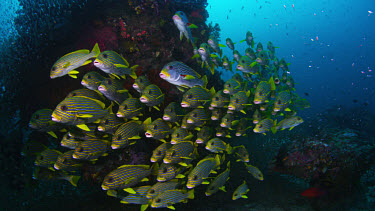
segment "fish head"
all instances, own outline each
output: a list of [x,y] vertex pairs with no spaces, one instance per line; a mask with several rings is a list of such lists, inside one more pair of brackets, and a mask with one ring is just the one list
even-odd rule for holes
[[63,76],[64,75],[65,75],[64,73],[67,68],[64,68],[64,64],[66,64],[66,61],[65,63],[59,62],[61,63],[56,63],[51,67],[50,74],[50,78],[52,79]]
[[75,118],[75,114],[74,107],[68,104],[63,101],[56,107],[51,116],[52,116],[52,121],[62,123],[66,123],[74,120]]

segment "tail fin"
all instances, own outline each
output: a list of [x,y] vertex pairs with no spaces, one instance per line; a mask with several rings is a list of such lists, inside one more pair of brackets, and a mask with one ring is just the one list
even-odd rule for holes
[[136,75],[135,71],[138,67],[138,65],[135,65],[131,67],[131,73],[130,75],[133,79],[137,79],[137,75]]
[[108,190],[107,193],[108,196],[117,197],[117,191],[115,190]]
[[188,197],[186,198],[190,199],[194,199],[194,189],[190,190],[188,193]]
[[205,75],[201,78],[204,84],[203,83],[203,88],[207,88],[206,87],[208,83],[207,76]]
[[77,184],[81,176],[76,176],[72,175],[68,177],[68,181],[75,187],[77,187]]
[[94,56],[95,58],[99,56],[100,52],[100,50],[97,42],[94,46],[94,47],[91,52],[93,54],[93,58]]
[[159,165],[158,163],[154,163],[151,167],[151,174],[154,175],[158,175]]

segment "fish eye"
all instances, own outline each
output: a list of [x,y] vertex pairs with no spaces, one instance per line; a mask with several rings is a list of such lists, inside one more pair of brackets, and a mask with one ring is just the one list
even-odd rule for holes
[[107,83],[108,85],[112,85],[112,81],[110,80],[108,80]]
[[63,164],[66,164],[67,163],[67,159],[66,158],[62,158],[62,160],[61,160]]
[[43,160],[45,158],[42,156],[40,156],[40,160]]
[[103,54],[103,58],[107,58],[109,56],[107,54]]
[[180,136],[179,132],[178,134],[177,132],[176,137],[179,138]]
[[152,94],[153,93],[152,90],[148,90],[150,91],[147,93]]
[[90,79],[91,79],[91,75],[88,75],[87,78]]
[[151,194],[155,193],[155,191],[156,190],[152,189],[150,191]]
[[39,119],[40,116],[37,114],[35,115],[35,119]]
[[62,105],[61,107],[60,105],[60,109],[63,111],[67,111],[68,109],[66,105]]
[[192,97],[192,95],[190,94],[187,96],[190,100]]
[[263,95],[263,92],[259,92],[259,95]]
[[53,71],[54,71],[58,68],[55,66],[54,66],[50,69]]
[[226,86],[230,88],[232,86],[229,84]]
[[121,140],[122,137],[120,133],[117,137],[117,140]]
[[109,120],[107,118],[104,122],[105,125],[109,124]]
[[171,153],[171,157],[172,156],[176,155],[176,151],[174,151]]
[[195,113],[194,112],[193,117],[197,117],[197,114]]
[[193,180],[197,180],[198,178],[196,174],[193,178]]
[[215,146],[215,142],[211,142],[212,147],[214,144]]
[[160,203],[162,201],[160,199],[156,199],[155,201],[156,203]]
[[277,104],[278,102],[279,106],[281,104],[281,100],[278,100]]
[[243,63],[245,63],[245,61],[243,60],[240,61]]
[[108,182],[112,183],[113,181],[113,177],[109,177],[108,180]]
[[71,95],[72,97],[78,95],[76,93],[72,93]]
[[170,112],[174,113],[173,112],[173,108],[170,108]]
[[238,98],[234,101],[237,103],[239,103],[239,99]]
[[217,97],[214,98],[216,99],[214,100],[219,101],[219,98]]
[[161,155],[162,154],[161,151],[157,151],[157,155]]
[[124,110],[127,110],[128,108],[128,106],[126,105],[124,105]]
[[141,84],[143,82],[142,78],[140,78],[139,81]]
[[167,168],[164,168],[163,171],[163,173],[167,173]]
[[259,128],[262,128],[263,126],[264,125],[259,125]]
[[77,151],[79,152],[83,152],[83,147],[78,147]]
[[237,196],[239,194],[235,193],[234,196]]
[[173,66],[168,66],[168,69],[172,70],[173,68]]

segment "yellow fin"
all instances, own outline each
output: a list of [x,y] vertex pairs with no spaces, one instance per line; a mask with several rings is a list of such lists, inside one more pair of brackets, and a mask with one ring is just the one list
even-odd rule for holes
[[91,52],[92,53],[94,53],[94,57],[95,57],[99,56],[100,52],[100,50],[98,44],[99,43],[96,43],[93,48]]
[[72,75],[80,73],[76,70],[72,70],[67,74],[72,74]]
[[82,66],[92,63],[92,60],[88,60],[84,62],[85,63],[80,66]]
[[202,184],[209,184],[209,181],[203,181]]
[[141,205],[141,211],[144,211],[148,208],[149,204],[145,204]]
[[153,108],[154,108],[159,111],[161,110],[156,106],[153,106]]
[[108,196],[116,197],[117,195],[117,191],[115,190],[108,190],[107,193]]
[[174,210],[175,210],[175,207],[173,206],[167,206],[167,208]]
[[183,79],[187,80],[191,80],[195,79],[195,77],[191,75],[186,75]]
[[125,93],[129,91],[125,89],[123,90],[118,90],[115,92],[120,93]]
[[131,140],[132,139],[141,139],[141,137],[139,136],[134,136],[129,138],[127,138]]
[[81,129],[86,131],[90,131],[90,129],[86,126],[88,125],[82,124],[78,125],[76,125],[77,127]]
[[127,189],[122,189],[125,191],[132,194],[136,194],[136,190],[135,192],[134,189],[130,188],[125,188]]
[[77,117],[84,118],[91,118],[94,116],[90,114],[77,114]]
[[57,135],[52,131],[48,131],[47,133],[53,137],[57,139]]
[[77,76],[75,75],[69,74],[70,77],[76,79],[77,79]]
[[140,181],[142,182],[146,182],[150,180],[148,178],[144,178]]

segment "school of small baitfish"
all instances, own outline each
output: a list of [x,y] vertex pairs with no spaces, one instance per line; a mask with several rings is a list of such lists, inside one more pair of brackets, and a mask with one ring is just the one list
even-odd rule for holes
[[[165,107],[162,118],[152,120],[143,115],[146,108],[160,110],[159,105],[164,102],[164,95],[158,86],[150,83],[145,75],[137,77],[134,70],[137,66],[130,67],[128,62],[120,55],[113,51],[100,52],[97,43],[92,51],[79,50],[61,57],[51,68],[51,78],[67,75],[77,79],[76,68],[93,62],[95,66],[111,77],[104,77],[96,72],[89,72],[83,76],[81,83],[85,88],[72,91],[54,110],[42,109],[35,112],[30,119],[30,127],[49,134],[56,138],[56,131],[66,132],[61,141],[61,146],[71,150],[64,152],[39,146],[42,151],[38,153],[35,162],[34,179],[47,180],[66,179],[76,186],[80,177],[74,174],[82,165],[82,161],[94,161],[118,149],[128,147],[144,137],[159,140],[162,144],[154,150],[150,160],[154,163],[151,167],[147,165],[123,165],[112,171],[105,177],[101,187],[108,195],[120,198],[122,203],[140,204],[143,211],[149,206],[156,208],[167,207],[174,210],[173,205],[194,198],[194,187],[203,184],[209,184],[205,193],[208,197],[221,189],[225,192],[225,184],[230,174],[230,161],[225,164],[225,154],[235,156],[256,179],[263,180],[263,175],[258,168],[249,164],[249,155],[244,145],[231,146],[230,141],[233,136],[245,136],[251,131],[264,134],[271,130],[274,134],[277,130],[291,129],[303,122],[302,118],[295,115],[298,108],[308,107],[308,102],[294,94],[294,80],[289,74],[288,65],[284,59],[278,60],[275,56],[275,48],[271,42],[267,43],[267,52],[259,42],[254,52],[254,40],[251,32],[247,32],[245,40],[249,46],[242,57],[229,37],[226,41],[227,46],[233,50],[234,61],[230,61],[226,56],[222,57],[221,44],[213,37],[196,49],[194,58],[213,73],[217,66],[232,71],[233,63],[237,62],[237,70],[243,73],[243,77],[238,73],[225,82],[224,90],[206,89],[207,76],[202,77],[186,64],[176,61],[166,64],[160,72],[160,78],[178,87],[183,93],[182,102],[172,102]],[[194,44],[186,15],[180,10],[173,16],[173,20],[180,31],[180,39],[184,36]],[[131,96],[121,81],[127,74],[136,80],[132,86],[141,95],[136,98]],[[233,200],[247,198],[246,194],[249,190],[245,181],[233,193]],[[155,175],[155,184],[139,187],[139,183],[149,181],[149,175]],[[210,152],[207,156],[201,158],[196,150],[202,146]],[[210,180],[219,168],[224,166],[224,171],[214,178]],[[115,103],[119,105],[118,113],[113,113],[112,108]],[[283,118],[277,125],[277,118]],[[283,70],[279,78],[279,68]]]

